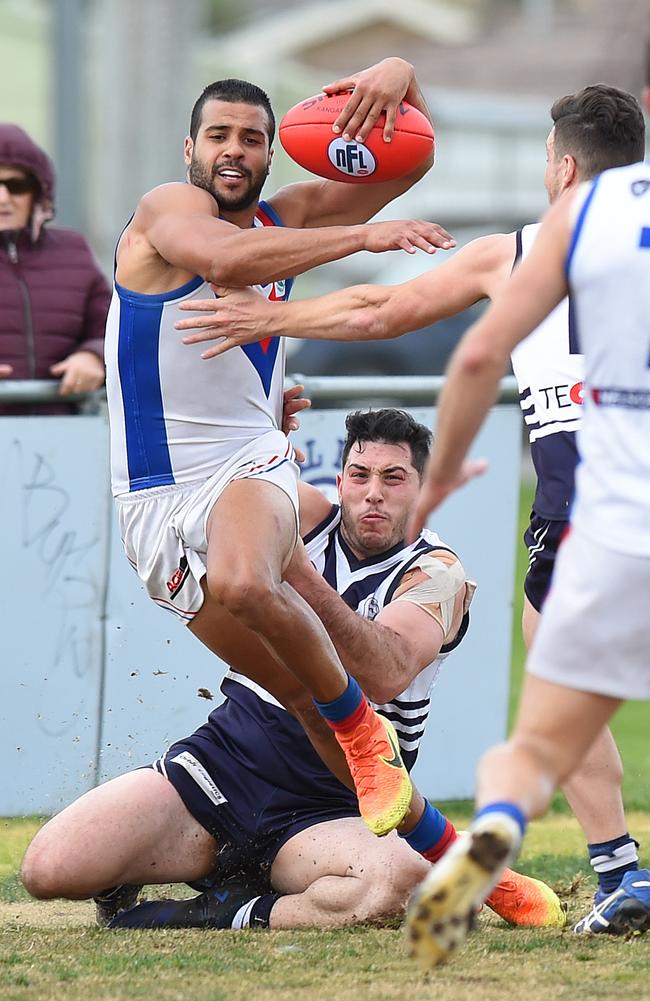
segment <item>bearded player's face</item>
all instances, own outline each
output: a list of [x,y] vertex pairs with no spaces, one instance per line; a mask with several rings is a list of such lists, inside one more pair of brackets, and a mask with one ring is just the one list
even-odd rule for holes
[[341,511],[343,537],[358,557],[363,559],[385,552],[403,540],[408,519],[417,499],[420,483],[419,475],[412,463],[412,456],[409,444],[379,442],[356,443],[352,446],[342,473],[337,480]]
[[203,107],[201,125],[195,141],[186,140],[185,158],[189,168],[189,179],[191,183],[208,191],[215,198],[222,214],[227,215],[245,210],[257,202],[270,168],[272,153],[269,146],[268,119],[264,107],[243,103],[231,103],[219,100],[208,100]]

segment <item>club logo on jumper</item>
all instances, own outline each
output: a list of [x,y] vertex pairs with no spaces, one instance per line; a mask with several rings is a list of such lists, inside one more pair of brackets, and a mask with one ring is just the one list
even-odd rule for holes
[[182,556],[179,567],[174,572],[170,580],[165,583],[171,600],[175,598],[180,591],[189,573],[188,560]]
[[376,166],[375,158],[368,148],[360,143],[350,142],[337,138],[331,142],[328,148],[328,157],[333,166],[343,174],[350,176],[368,176],[375,172]]
[[376,598],[373,594],[369,599],[364,609],[363,610],[359,610],[365,619],[372,621],[376,618],[380,611],[380,607]]

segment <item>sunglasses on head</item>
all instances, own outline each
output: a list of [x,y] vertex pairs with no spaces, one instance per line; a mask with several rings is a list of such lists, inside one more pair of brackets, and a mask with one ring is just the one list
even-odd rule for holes
[[33,179],[26,177],[11,177],[4,179],[0,178],[0,185],[5,187],[10,195],[19,195],[36,191],[36,185]]

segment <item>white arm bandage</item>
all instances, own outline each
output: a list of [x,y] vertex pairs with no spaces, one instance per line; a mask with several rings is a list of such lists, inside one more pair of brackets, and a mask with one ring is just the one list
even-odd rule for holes
[[465,587],[463,614],[469,609],[476,587],[474,582],[467,580],[462,565],[452,553],[440,552],[438,556],[428,552],[421,555],[410,567],[404,577],[405,583],[408,579],[408,574],[417,568],[428,578],[420,581],[394,598],[393,601],[407,601],[419,606],[439,623],[443,630],[445,643],[455,637],[449,634],[453,624],[455,600],[457,594]]

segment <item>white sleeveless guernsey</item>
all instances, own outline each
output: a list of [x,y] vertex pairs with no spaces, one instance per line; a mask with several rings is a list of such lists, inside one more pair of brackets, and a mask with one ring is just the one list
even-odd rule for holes
[[[241,449],[262,435],[281,426],[285,354],[283,338],[270,338],[259,343],[237,347],[216,358],[205,361],[199,357],[206,344],[182,345],[183,332],[174,328],[175,321],[192,315],[179,310],[179,303],[215,297],[210,285],[198,276],[178,289],[161,295],[142,295],[115,284],[107,322],[105,345],[107,394],[110,420],[112,489],[114,495],[206,479]],[[256,288],[270,300],[287,300],[291,289],[292,278]],[[282,225],[281,220],[267,203],[260,202],[253,226]]]
[[650,556],[650,165],[641,163],[604,172],[589,188],[580,209],[565,266],[575,304],[577,326],[586,361],[583,421],[577,438],[582,461],[577,470],[575,507],[571,521],[586,534],[618,552]]
[[[537,488],[533,507],[538,516],[553,520],[567,519],[574,489],[574,479],[577,456],[575,435],[582,416],[582,384],[584,372],[584,359],[579,349],[572,301],[568,298],[562,301],[536,329],[513,350],[511,357],[513,370],[518,383],[520,402],[529,435],[532,459],[537,475]],[[517,257],[526,258],[534,242],[541,224],[523,226],[518,235]]]

